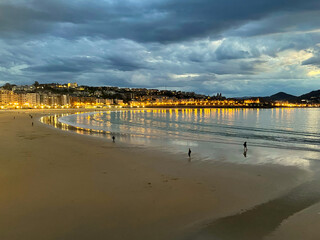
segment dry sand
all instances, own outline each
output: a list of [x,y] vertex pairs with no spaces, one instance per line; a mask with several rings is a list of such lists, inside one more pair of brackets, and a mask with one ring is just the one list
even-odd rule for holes
[[[271,165],[252,166],[241,164],[233,164],[216,160],[211,162],[189,162],[186,156],[172,155],[129,146],[106,139],[97,138],[59,130],[45,125],[38,121],[39,117],[45,114],[41,111],[0,111],[0,240],[61,240],[150,239],[200,239],[198,232],[210,227],[215,220],[245,212],[253,207],[290,193],[292,189],[311,177],[311,173],[294,167]],[[275,234],[272,239],[284,239],[283,231],[279,231],[279,238]],[[45,115],[53,111],[46,110]],[[263,234],[268,236],[271,230]],[[31,112],[33,119],[28,116]]]

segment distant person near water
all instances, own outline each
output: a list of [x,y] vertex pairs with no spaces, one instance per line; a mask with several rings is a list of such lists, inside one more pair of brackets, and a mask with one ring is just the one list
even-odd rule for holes
[[247,157],[247,149],[248,151],[247,146],[247,142],[244,142],[243,147],[244,145],[244,152],[243,153],[244,157]]
[[247,142],[244,142],[243,147],[244,145],[244,151],[247,151]]
[[191,156],[191,149],[189,148],[188,153],[189,159]]
[[114,143],[115,141],[115,136],[112,136],[112,139]]

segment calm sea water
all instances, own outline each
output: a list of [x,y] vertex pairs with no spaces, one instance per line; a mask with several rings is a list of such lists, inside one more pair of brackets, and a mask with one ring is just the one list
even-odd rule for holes
[[[116,135],[116,140],[147,147],[156,147],[161,150],[186,154],[191,147],[193,159],[228,161],[238,161],[254,163],[277,163],[289,165],[295,164],[304,165],[310,160],[320,160],[320,109],[316,108],[275,108],[273,109],[156,109],[109,111],[79,114],[62,117],[58,120],[66,124],[81,128],[100,130],[108,134],[104,136],[110,140],[110,135]],[[247,156],[243,155],[243,141],[248,142],[248,149]]]

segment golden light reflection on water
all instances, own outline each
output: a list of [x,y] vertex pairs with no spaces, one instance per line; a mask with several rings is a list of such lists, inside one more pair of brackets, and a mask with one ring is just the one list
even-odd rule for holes
[[[261,119],[261,111],[264,111],[264,116],[274,120],[277,123],[281,122],[290,125],[295,121],[294,112],[297,109],[283,109],[277,108],[269,110],[270,114],[266,115],[265,110],[255,109],[220,108],[216,109],[204,108],[206,109],[163,109],[129,110],[120,111],[117,116],[112,116],[110,111],[100,112],[93,115],[88,115],[84,118],[88,123],[101,126],[110,126],[112,120],[120,120],[124,122],[140,122],[141,124],[150,123],[151,119],[157,121],[158,118],[167,119],[172,122],[186,121],[195,123],[202,122],[209,122],[213,119],[222,124],[235,124],[240,120],[247,120],[250,113],[251,120],[258,124]],[[309,126],[315,125],[319,124],[319,111],[309,111],[309,114],[305,116],[305,120],[307,121]],[[83,116],[78,113],[75,121],[79,122],[83,121]],[[52,125],[57,125],[57,122]],[[61,116],[65,116],[63,113]],[[51,116],[47,118],[53,117]]]
[[[73,131],[79,134],[90,135],[95,134],[99,135],[103,135],[110,134],[110,132],[106,131],[80,127],[74,126],[67,124],[64,123],[58,120],[60,119],[58,118],[68,116],[71,114],[53,114],[55,115],[45,116],[40,119],[40,120],[42,123],[47,124],[65,131]],[[82,114],[85,112],[77,112],[77,113],[72,114],[77,116],[77,120],[79,120],[83,118],[80,114]],[[91,117],[86,117],[86,119],[91,119]]]
[[[201,139],[201,141],[211,141],[232,142],[239,145],[243,139],[254,141],[252,144],[269,146],[271,142],[274,147],[282,146],[284,148],[291,145],[290,141],[307,141],[305,142],[291,143],[299,145],[310,143],[309,148],[317,149],[318,145],[312,145],[314,140],[318,139],[317,135],[319,120],[319,109],[308,109],[308,111],[301,109],[266,109],[210,108],[199,109],[191,108],[184,109],[152,109],[136,110],[106,111],[96,112],[93,114],[81,115],[79,111],[75,117],[75,121],[84,127],[73,127],[58,121],[58,118],[66,116],[65,114],[48,116],[43,118],[42,121],[53,126],[67,131],[72,130],[78,133],[85,134],[114,134],[138,136],[149,138],[165,137],[176,138]],[[305,137],[304,131],[308,132]]]

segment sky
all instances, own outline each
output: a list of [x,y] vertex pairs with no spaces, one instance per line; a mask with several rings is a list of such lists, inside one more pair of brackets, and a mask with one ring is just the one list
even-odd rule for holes
[[46,83],[55,82],[59,83],[76,82],[81,85],[173,89],[211,95],[221,92],[224,96],[267,96],[282,91],[295,95],[300,95],[320,88],[320,0],[154,0],[0,0],[0,85],[7,83],[22,85],[37,82]]

